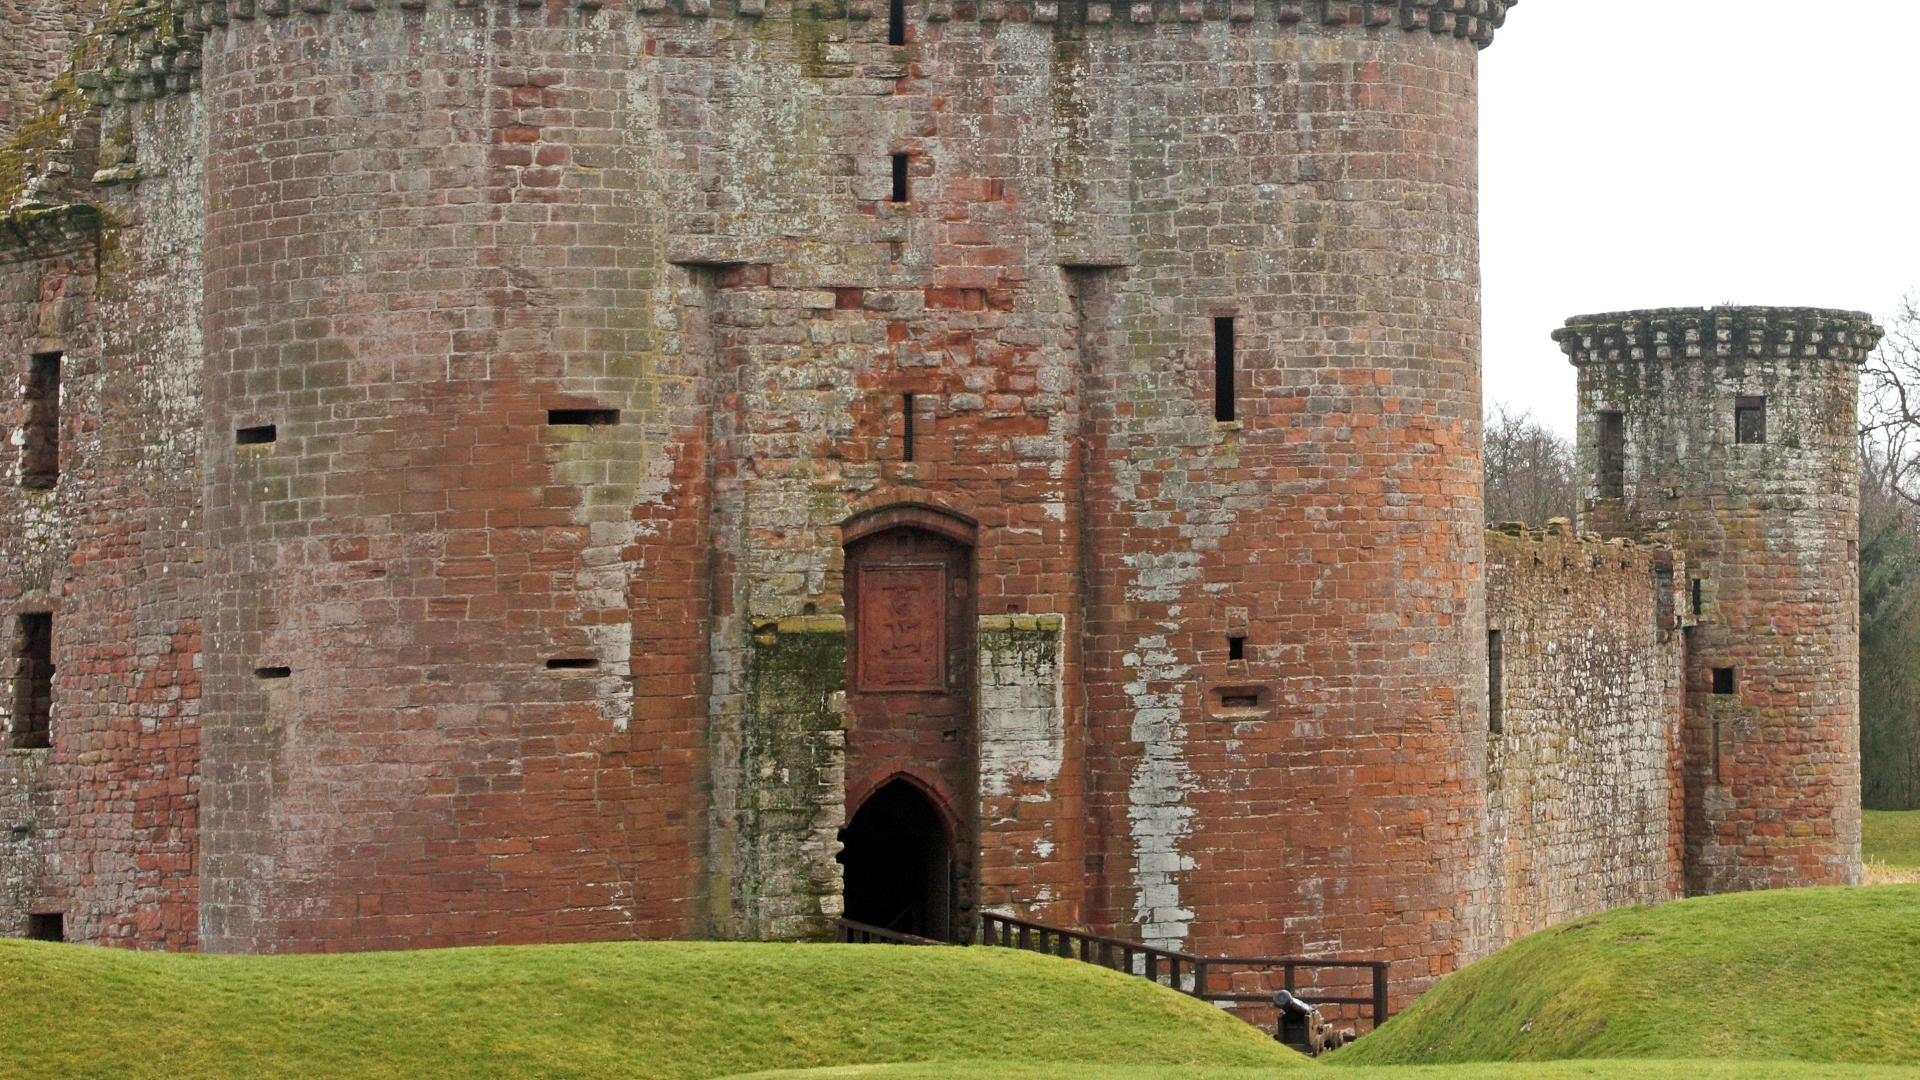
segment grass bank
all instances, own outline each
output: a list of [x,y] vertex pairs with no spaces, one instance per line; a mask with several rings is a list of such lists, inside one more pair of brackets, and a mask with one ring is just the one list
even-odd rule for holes
[[1865,811],[1863,823],[1863,855],[1866,861],[1884,863],[1893,868],[1920,868],[1920,811]]
[[1039,1063],[1309,1067],[1307,1060],[1211,1007],[1119,973],[1008,950],[698,943],[632,943],[320,956],[234,957],[150,953],[0,940],[0,1000],[6,1001],[0,1077],[138,1078],[616,1078],[623,1080],[694,1080],[759,1070],[859,1063],[1000,1058]]
[[1622,910],[1542,931],[1450,977],[1391,1023],[1328,1059],[1339,1064],[1365,1065],[1590,1058],[1735,1058],[1920,1065],[1920,885],[1874,888],[1798,890],[1703,898],[1659,907]]
[[[1855,1066],[1792,1062],[1615,1060],[1432,1066],[1367,1066],[1317,1069],[1295,1075],[1326,1080],[1916,1080],[1920,1067]],[[761,1073],[729,1080],[1271,1080],[1271,1071],[1251,1069],[1126,1066],[1035,1065],[999,1062],[945,1062],[843,1067]]]

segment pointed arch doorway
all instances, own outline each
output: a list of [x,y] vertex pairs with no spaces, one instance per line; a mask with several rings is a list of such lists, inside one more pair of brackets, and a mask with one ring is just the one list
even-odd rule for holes
[[973,526],[920,506],[884,511],[846,526],[846,609],[848,616],[847,826],[841,834],[847,918],[937,940],[954,940],[971,921],[973,833],[977,783],[975,703],[976,627],[973,580]]
[[954,915],[954,864],[951,835],[940,811],[918,787],[904,779],[894,779],[867,798],[842,832],[845,909],[846,918],[897,932],[951,941]]

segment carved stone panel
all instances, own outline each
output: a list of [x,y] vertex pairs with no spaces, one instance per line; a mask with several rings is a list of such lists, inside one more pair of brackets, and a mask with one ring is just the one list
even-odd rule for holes
[[903,565],[861,566],[858,587],[858,689],[865,692],[942,692],[946,691],[946,569],[944,564]]

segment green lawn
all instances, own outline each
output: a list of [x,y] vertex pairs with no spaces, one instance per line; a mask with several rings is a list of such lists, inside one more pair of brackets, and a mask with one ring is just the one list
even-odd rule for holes
[[1864,812],[1863,835],[1863,853],[1866,861],[1882,861],[1893,867],[1920,867],[1920,811],[1869,811]]
[[[1323,1076],[1328,1080],[1913,1080],[1920,1077],[1920,1068],[1739,1061],[1662,1061],[1628,1060],[1428,1066],[1324,1068],[1293,1076]],[[1255,1069],[1130,1066],[1039,1065],[997,1062],[943,1062],[914,1064],[849,1066],[752,1074],[731,1080],[1267,1080],[1273,1073]]]
[[232,957],[145,953],[9,940],[0,943],[0,1078],[208,1078],[574,1078],[702,1080],[745,1074],[801,1080],[1266,1080],[1281,1072],[1353,1080],[1920,1080],[1920,886],[1743,894],[1612,913],[1540,933],[1447,979],[1393,1023],[1321,1063],[1310,1062],[1220,1011],[1136,978],[1073,962],[1006,950],[870,946],[635,943],[321,956]]
[[0,954],[0,1077],[136,1078],[600,1078],[690,1080],[758,1070],[867,1062],[1007,1058],[1038,1062],[1308,1067],[1310,1062],[1212,1007],[1120,973],[1016,951],[872,946],[643,943],[313,956],[235,957],[145,953],[4,939]]
[[1544,931],[1450,977],[1382,1029],[1327,1060],[1350,1065],[1603,1058],[1740,1058],[1920,1065],[1920,885],[1873,888],[1797,890],[1702,898],[1655,908],[1626,909]]

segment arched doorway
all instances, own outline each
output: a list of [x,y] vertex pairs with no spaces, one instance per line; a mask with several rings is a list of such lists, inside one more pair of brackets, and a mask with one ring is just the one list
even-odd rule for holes
[[849,636],[845,773],[849,782],[848,824],[843,834],[847,918],[945,941],[970,920],[973,903],[973,824],[977,784],[975,745],[976,626],[971,526],[922,508],[894,508],[847,525],[845,594]]
[[843,849],[838,857],[844,869],[845,918],[898,932],[941,940],[952,940],[954,871],[949,830],[938,808],[917,786],[897,778],[870,795],[841,832]]

